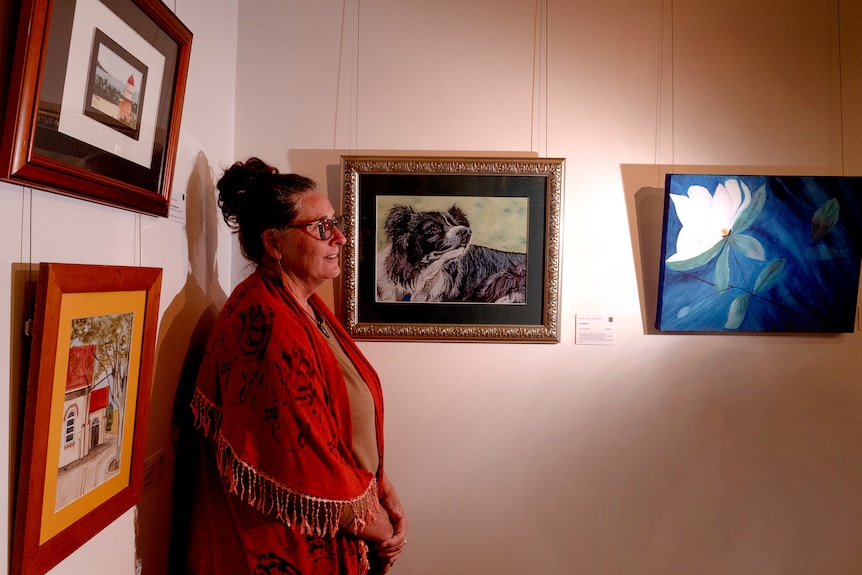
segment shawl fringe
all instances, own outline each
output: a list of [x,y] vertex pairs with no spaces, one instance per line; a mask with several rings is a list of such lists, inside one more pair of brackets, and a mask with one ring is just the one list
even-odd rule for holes
[[199,389],[195,389],[191,404],[195,427],[215,442],[217,466],[230,491],[260,512],[273,516],[289,527],[299,526],[303,534],[321,536],[336,536],[345,517],[351,521],[351,530],[355,536],[367,523],[375,521],[378,510],[378,488],[376,478],[372,479],[364,493],[355,498],[347,500],[330,500],[298,492],[288,487],[259,471],[236,455],[235,451],[221,433],[220,428],[222,416],[221,410],[202,394]]

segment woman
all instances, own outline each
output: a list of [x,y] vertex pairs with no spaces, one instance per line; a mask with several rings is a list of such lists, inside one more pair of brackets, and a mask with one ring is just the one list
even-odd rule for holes
[[338,254],[345,239],[332,206],[310,178],[283,173],[253,157],[230,167],[218,183],[219,205],[228,226],[238,232],[242,253],[257,265],[255,271],[235,288],[215,324],[191,402],[195,425],[206,440],[193,505],[187,572],[198,575],[252,573],[303,575],[385,573],[400,555],[406,540],[407,522],[397,494],[383,471],[383,406],[379,377],[315,291],[340,273]]

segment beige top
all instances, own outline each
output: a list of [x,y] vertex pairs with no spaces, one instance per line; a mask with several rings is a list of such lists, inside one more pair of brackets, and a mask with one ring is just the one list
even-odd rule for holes
[[327,340],[338,361],[345,379],[351,407],[354,457],[361,468],[372,473],[376,473],[379,466],[379,454],[376,436],[375,419],[375,408],[373,398],[369,389],[352,362],[345,353],[335,337],[328,337]]

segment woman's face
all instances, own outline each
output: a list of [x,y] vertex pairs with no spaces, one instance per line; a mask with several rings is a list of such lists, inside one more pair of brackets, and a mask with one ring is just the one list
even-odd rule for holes
[[327,240],[321,240],[316,223],[320,220],[333,218],[336,214],[327,197],[318,191],[309,191],[303,193],[298,204],[297,216],[293,224],[295,226],[306,223],[312,224],[305,227],[294,227],[286,229],[282,232],[282,268],[293,286],[306,293],[298,294],[307,297],[326,281],[335,278],[340,274],[339,257],[340,248],[347,239],[337,227],[333,231],[332,237]]

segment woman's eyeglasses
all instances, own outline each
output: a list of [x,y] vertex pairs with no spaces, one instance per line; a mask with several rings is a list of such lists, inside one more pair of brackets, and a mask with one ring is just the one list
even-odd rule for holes
[[343,233],[344,232],[345,216],[341,215],[331,219],[323,219],[313,222],[284,226],[286,228],[306,228],[312,233],[312,226],[316,226],[318,235],[320,240],[327,240],[331,239],[336,228]]

